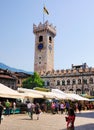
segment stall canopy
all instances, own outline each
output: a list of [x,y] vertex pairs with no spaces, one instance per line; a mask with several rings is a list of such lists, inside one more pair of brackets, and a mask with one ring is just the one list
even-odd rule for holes
[[84,100],[89,101],[89,99],[88,98],[84,98],[84,97],[77,95],[79,94],[69,93],[65,93],[62,91],[58,89],[52,89],[52,92],[59,94],[63,99],[78,100]]
[[36,98],[43,98],[43,96],[42,95],[29,92],[25,92],[20,94],[22,95],[26,98],[33,98],[31,99]]
[[[18,92],[23,93],[30,93],[32,96],[32,94],[41,95],[43,99],[44,98],[48,98],[51,99],[56,98],[55,94],[51,92],[45,92],[31,89],[19,88],[18,87]],[[36,97],[35,96],[35,98],[36,98]]]
[[0,83],[0,97],[11,98],[24,98],[22,95],[15,90],[12,89]]
[[63,99],[68,99],[72,100],[72,98],[67,95],[67,94],[62,91],[58,89],[52,89],[52,92],[58,97],[56,98]]
[[71,93],[66,94],[69,96],[67,97],[70,97],[75,100],[80,100],[85,101],[89,101],[89,99],[87,98],[83,98],[85,97],[80,96],[77,94]]
[[55,98],[58,99],[62,99],[67,100],[65,99],[74,100],[84,100],[89,101],[89,99],[82,97],[76,94],[70,93],[66,93],[58,89],[52,89],[52,91],[50,92],[45,92],[31,89],[22,88],[18,88],[18,92],[23,93],[23,94],[25,97],[38,98],[46,98],[51,99]]

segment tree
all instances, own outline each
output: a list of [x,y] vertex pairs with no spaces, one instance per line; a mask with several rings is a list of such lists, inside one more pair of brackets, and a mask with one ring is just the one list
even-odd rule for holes
[[44,82],[36,72],[34,72],[34,74],[29,77],[25,80],[23,81],[22,86],[23,88],[32,89],[36,87],[38,87],[43,88],[44,84]]

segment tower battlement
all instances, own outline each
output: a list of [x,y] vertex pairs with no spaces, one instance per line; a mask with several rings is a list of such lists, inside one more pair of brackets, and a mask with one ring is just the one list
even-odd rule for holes
[[51,23],[50,25],[48,21],[47,21],[43,24],[42,25],[41,21],[37,27],[34,23],[33,26],[33,33],[35,34],[43,31],[47,31],[53,34],[54,38],[56,35],[56,27],[54,27]]

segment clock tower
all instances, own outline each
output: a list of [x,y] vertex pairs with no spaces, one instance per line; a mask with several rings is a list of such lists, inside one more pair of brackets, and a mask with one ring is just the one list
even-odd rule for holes
[[54,26],[53,28],[53,25],[48,23],[48,22],[47,20],[44,24],[40,23],[37,27],[34,23],[33,28],[33,32],[35,35],[35,48],[34,63],[34,72],[38,72],[38,73],[42,72],[46,72],[51,71],[54,69],[54,38],[56,35],[56,30]]

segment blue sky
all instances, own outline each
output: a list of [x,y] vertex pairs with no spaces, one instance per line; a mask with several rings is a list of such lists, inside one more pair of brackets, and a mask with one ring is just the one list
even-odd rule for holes
[[55,38],[54,68],[55,70],[60,69],[58,70],[65,69],[70,69],[72,64],[77,65],[77,64],[81,64],[85,62],[87,63],[89,67],[94,67],[94,13],[94,0],[0,0],[0,62],[4,63],[12,67],[29,71],[33,71],[34,65],[34,43],[35,43],[33,31],[33,23],[37,25],[40,23],[38,22],[43,22],[43,3],[45,3],[45,5],[49,12],[49,15],[45,15],[45,21],[47,20],[55,26],[56,26],[57,34]]

